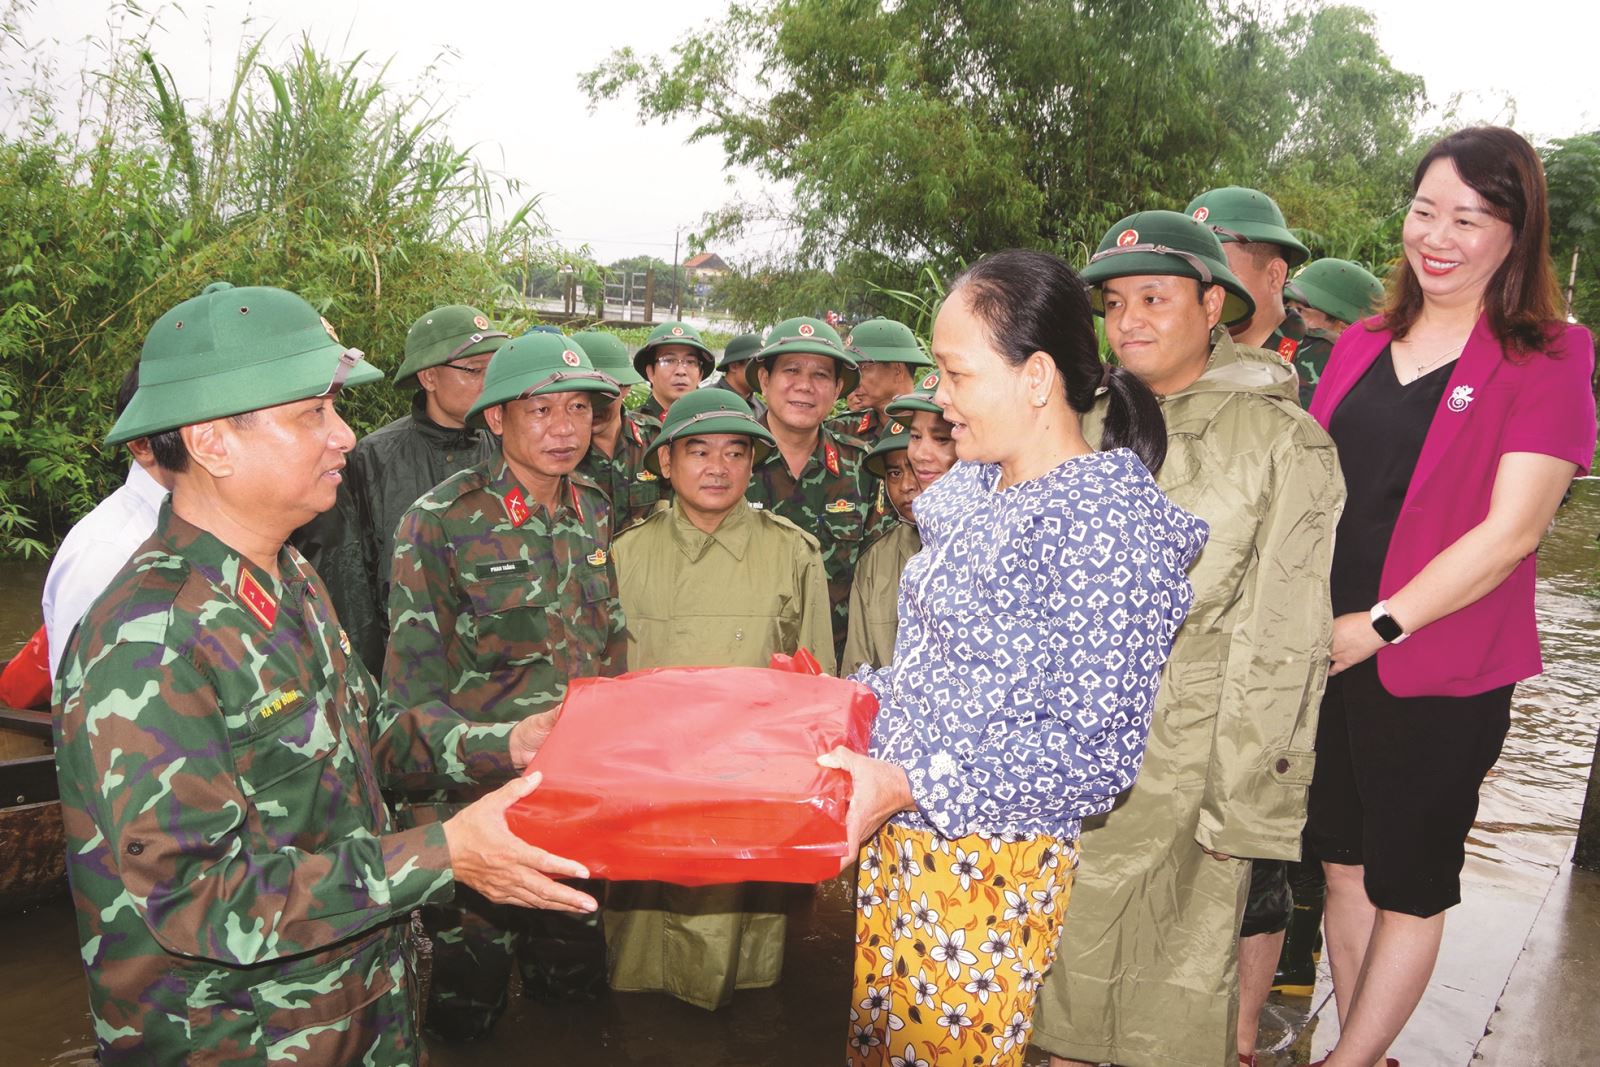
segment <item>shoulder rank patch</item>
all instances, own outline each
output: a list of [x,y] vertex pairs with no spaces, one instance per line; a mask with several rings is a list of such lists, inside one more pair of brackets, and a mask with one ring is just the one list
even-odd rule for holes
[[826,469],[833,475],[838,476],[841,472],[841,466],[839,450],[831,441],[824,441],[824,457]]
[[1280,342],[1277,348],[1278,353],[1285,361],[1292,360],[1299,346],[1298,342],[1285,336]]
[[842,514],[852,512],[855,508],[854,503],[844,498],[840,498],[825,506],[826,512],[830,514]]
[[278,604],[275,598],[257,582],[241,562],[238,589],[238,597],[243,606],[268,630],[272,629],[275,623]]
[[596,567],[604,565],[607,561],[608,555],[605,549],[601,548],[597,548],[594,552],[588,555],[586,559],[589,564]]
[[520,487],[512,489],[505,497],[503,503],[507,516],[512,525],[520,527],[531,516]]
[[636,480],[640,482],[652,482],[658,480],[658,476],[646,469],[640,469],[636,475]]

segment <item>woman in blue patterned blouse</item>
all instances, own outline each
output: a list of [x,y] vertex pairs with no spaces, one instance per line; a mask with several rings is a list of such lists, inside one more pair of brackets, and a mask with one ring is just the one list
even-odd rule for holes
[[[892,664],[855,675],[880,697],[870,758],[839,749],[821,759],[855,779],[848,829],[859,853],[856,989],[851,1010],[849,1063],[903,1067],[955,1063],[1021,1064],[1037,985],[1051,962],[1070,886],[1081,819],[1107,810],[1138,774],[1162,665],[1192,600],[1186,570],[1205,542],[1205,524],[1167,501],[1152,476],[1164,456],[1166,435],[1156,398],[1132,374],[1102,365],[1083,284],[1063,261],[1040,252],[1010,251],[987,257],[956,279],[935,324],[932,348],[943,378],[935,399],[953,426],[959,463],[913,504],[925,548],[907,564],[900,585],[899,630]],[[1091,449],[1079,423],[1102,386],[1112,392],[1104,452]]]

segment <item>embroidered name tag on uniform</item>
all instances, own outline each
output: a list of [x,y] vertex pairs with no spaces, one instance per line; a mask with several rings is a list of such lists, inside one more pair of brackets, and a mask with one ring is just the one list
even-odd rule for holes
[[531,569],[532,565],[531,561],[520,559],[499,560],[477,565],[474,569],[474,575],[476,579],[481,580],[513,576],[525,573]]
[[855,506],[852,502],[846,499],[841,498],[826,505],[825,509],[828,514],[841,514],[848,513],[854,510]]
[[241,604],[266,628],[270,630],[274,626],[278,604],[275,598],[257,582],[241,564],[240,577],[238,584],[238,598]]
[[296,711],[304,704],[306,698],[304,693],[297,689],[288,689],[272,695],[262,704],[252,709],[248,714],[248,720],[253,730],[264,727],[276,719],[284,718]]

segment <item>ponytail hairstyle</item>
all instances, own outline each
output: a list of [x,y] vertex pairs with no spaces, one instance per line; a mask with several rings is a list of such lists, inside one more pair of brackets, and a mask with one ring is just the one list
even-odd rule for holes
[[1036,351],[1050,355],[1061,378],[1069,407],[1081,416],[1093,407],[1098,389],[1104,384],[1110,393],[1102,449],[1130,448],[1152,474],[1158,472],[1167,451],[1167,434],[1159,402],[1146,384],[1124,368],[1108,366],[1101,360],[1086,286],[1066,262],[1055,256],[1037,251],[1013,249],[986,256],[961,274],[951,283],[950,294],[964,289],[970,307],[983,322],[997,351],[1009,366],[1020,369]]

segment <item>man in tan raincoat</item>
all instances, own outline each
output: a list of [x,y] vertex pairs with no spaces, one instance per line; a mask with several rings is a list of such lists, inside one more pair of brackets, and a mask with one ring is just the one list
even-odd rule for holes
[[[830,675],[835,667],[826,575],[817,540],[777,514],[750,507],[744,497],[755,463],[774,441],[740,397],[728,390],[699,390],[674,402],[645,464],[672,484],[674,502],[621,533],[612,544],[620,597],[629,625],[628,661],[634,669],[669,666],[766,666],[772,654],[808,648]],[[661,991],[711,1011],[730,1002],[735,989],[772,986],[781,974],[784,942],[784,887],[757,883],[692,888],[651,882],[625,882],[610,886],[605,921],[612,989],[623,991]]]
[[[1163,676],[1144,764],[1134,789],[1098,826],[1085,825],[1080,868],[1056,962],[1040,992],[1032,1041],[1066,1063],[1115,1063],[1128,1067],[1218,1067],[1236,1062],[1237,936],[1249,880],[1249,860],[1298,858],[1319,702],[1325,681],[1332,624],[1328,584],[1334,531],[1345,494],[1332,442],[1298,407],[1293,369],[1273,354],[1237,346],[1219,326],[1251,314],[1250,297],[1229,270],[1216,235],[1186,215],[1154,210],[1130,216],[1111,229],[1083,274],[1115,355],[1161,398],[1170,447],[1158,481],[1175,503],[1207,520],[1212,535],[1190,573],[1196,597]],[[1098,406],[1084,422],[1086,439],[1099,440],[1104,410]]]

